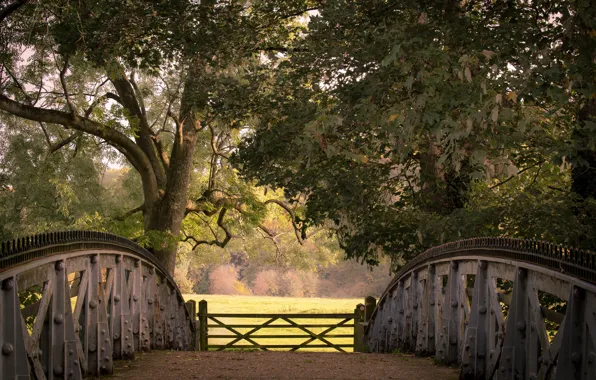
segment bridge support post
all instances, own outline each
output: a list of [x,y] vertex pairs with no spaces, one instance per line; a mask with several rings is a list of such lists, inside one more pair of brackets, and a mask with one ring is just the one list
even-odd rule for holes
[[485,379],[487,364],[486,364],[488,341],[489,307],[488,280],[488,265],[486,261],[478,261],[477,270],[474,285],[474,290],[468,325],[465,331],[464,349],[462,355],[462,369],[460,378],[465,380],[472,379]]
[[364,311],[365,307],[364,304],[358,304],[354,311],[354,352],[366,352],[365,347],[365,342],[364,335],[365,325],[363,321],[364,319]]
[[208,330],[207,326],[208,320],[207,316],[208,312],[207,301],[202,299],[199,303],[199,351],[208,351]]
[[2,281],[0,293],[0,310],[3,312],[0,315],[0,340],[1,344],[0,363],[0,378],[5,379],[11,379],[28,378],[30,369],[23,335],[26,330],[22,324],[16,278],[12,277]]

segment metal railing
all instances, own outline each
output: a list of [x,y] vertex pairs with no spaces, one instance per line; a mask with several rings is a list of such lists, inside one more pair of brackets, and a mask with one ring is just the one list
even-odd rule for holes
[[2,243],[0,253],[0,344],[2,348],[0,359],[0,379],[79,379],[86,375],[112,374],[114,359],[132,359],[137,351],[165,348],[183,350],[192,348],[194,327],[180,292],[174,281],[152,254],[128,239],[105,233],[85,231],[54,232]]

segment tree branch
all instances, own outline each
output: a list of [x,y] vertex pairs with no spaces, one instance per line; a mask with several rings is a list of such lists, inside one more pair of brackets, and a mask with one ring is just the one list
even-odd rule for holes
[[77,131],[70,136],[63,140],[54,144],[51,144],[49,149],[49,153],[51,154],[57,151],[63,147],[69,144],[75,140],[82,135],[82,132],[78,131]]
[[545,161],[546,160],[542,160],[538,162],[521,170],[517,173],[516,174],[511,176],[505,180],[494,185],[488,188],[491,190],[504,184],[517,177],[524,172],[533,168],[537,166],[542,165]]
[[197,248],[200,245],[215,245],[221,248],[225,248],[225,247],[232,238],[233,236],[230,231],[228,227],[226,227],[223,223],[227,209],[223,208],[220,212],[219,217],[218,215],[217,225],[224,231],[225,235],[224,239],[220,241],[217,237],[213,240],[199,240],[192,236],[185,234],[185,238],[182,242],[187,242],[190,240],[194,241],[195,243],[193,247],[193,250]]
[[299,244],[303,245],[302,228],[300,228],[296,222],[296,216],[294,210],[291,209],[289,205],[282,201],[274,199],[271,199],[264,202],[265,205],[273,203],[276,204],[285,210],[289,214],[291,218],[291,222],[294,229],[294,232]]
[[141,205],[129,211],[128,210],[125,214],[112,218],[118,221],[123,221],[133,215],[144,210],[144,205]]
[[9,16],[19,8],[26,4],[29,0],[17,0],[12,3],[8,4],[7,6],[0,10],[0,22],[2,22]]
[[50,109],[46,109],[20,103],[11,99],[0,93],[0,109],[13,115],[34,121],[62,125],[103,139],[122,153],[140,174],[144,184],[145,200],[148,202],[156,201],[158,196],[158,188],[155,176],[151,165],[147,157],[141,149],[125,135],[117,130],[105,126],[90,119],[72,115],[66,112]]

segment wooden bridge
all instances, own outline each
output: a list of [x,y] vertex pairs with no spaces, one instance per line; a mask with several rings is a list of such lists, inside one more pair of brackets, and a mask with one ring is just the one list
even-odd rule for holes
[[[354,350],[374,352],[409,352],[434,357],[436,362],[459,365],[461,379],[596,379],[596,256],[592,253],[542,242],[497,238],[478,238],[451,243],[431,249],[419,255],[397,274],[377,303],[371,296],[353,315],[341,315],[343,325],[354,324]],[[79,379],[87,375],[112,374],[115,359],[134,359],[136,352],[166,349],[188,351],[208,348],[206,330],[209,319],[216,323],[221,316],[198,311],[193,303],[185,304],[176,284],[149,252],[127,239],[104,233],[84,231],[73,231],[39,235],[2,244],[0,260],[0,379]],[[243,333],[231,327],[235,342],[251,339],[254,332],[280,319],[292,324],[295,316],[271,315],[272,322],[255,326],[253,332]],[[300,348],[317,339],[328,346],[326,333],[314,333],[303,325],[294,322],[307,340],[294,346]],[[255,348],[268,349],[256,343]]]

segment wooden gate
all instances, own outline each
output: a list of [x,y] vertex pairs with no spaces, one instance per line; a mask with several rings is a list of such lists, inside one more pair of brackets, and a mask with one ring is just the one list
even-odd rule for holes
[[[266,351],[270,349],[287,349],[292,352],[301,349],[312,349],[331,348],[341,352],[346,352],[344,348],[355,349],[355,328],[362,319],[362,309],[357,307],[354,313],[304,314],[297,313],[293,314],[286,313],[276,314],[266,313],[260,314],[232,313],[207,313],[207,301],[200,301],[199,306],[198,336],[200,351],[213,350],[222,351],[228,349],[258,349]],[[208,328],[226,330],[232,334],[208,334]],[[260,343],[256,340],[273,340],[283,340],[283,344],[276,344]],[[214,340],[230,339],[226,343],[214,344],[209,341]],[[250,321],[264,320],[264,322],[246,323],[247,318]],[[343,338],[344,342],[332,342],[338,338]],[[350,338],[349,343],[345,343],[346,338]],[[288,335],[287,330],[294,332]],[[343,333],[337,333],[338,328]]]

